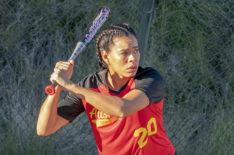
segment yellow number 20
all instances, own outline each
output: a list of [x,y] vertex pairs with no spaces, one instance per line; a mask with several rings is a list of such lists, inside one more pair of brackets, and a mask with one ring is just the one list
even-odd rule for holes
[[[157,133],[157,129],[156,120],[155,118],[151,118],[148,122],[147,125],[147,129],[143,127],[141,127],[135,130],[134,135],[134,137],[136,137],[140,136],[139,141],[138,139],[138,144],[140,148],[142,148],[146,145],[148,140],[148,136],[149,136],[153,135]],[[152,129],[152,125],[153,127],[155,129]]]

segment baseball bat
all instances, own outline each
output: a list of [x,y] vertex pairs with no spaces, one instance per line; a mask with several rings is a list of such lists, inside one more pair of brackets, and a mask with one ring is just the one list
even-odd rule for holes
[[[94,20],[91,26],[88,31],[81,40],[82,41],[78,41],[74,50],[72,54],[68,60],[68,61],[73,60],[82,52],[88,43],[92,40],[94,36],[101,27],[106,20],[110,13],[110,9],[107,7],[102,7],[100,12],[96,18]],[[51,95],[55,94],[55,88],[56,84],[54,83],[50,84],[52,85],[47,85],[45,88],[45,92],[47,95]]]

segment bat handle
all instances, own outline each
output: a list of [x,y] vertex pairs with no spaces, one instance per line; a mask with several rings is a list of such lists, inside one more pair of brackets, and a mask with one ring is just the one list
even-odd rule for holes
[[45,88],[45,93],[48,95],[54,95],[55,94],[55,90],[56,84],[54,83],[50,84],[52,85],[47,85]]

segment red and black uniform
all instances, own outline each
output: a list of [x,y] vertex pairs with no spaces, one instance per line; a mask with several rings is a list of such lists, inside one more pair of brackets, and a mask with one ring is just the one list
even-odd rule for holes
[[99,154],[102,155],[109,155],[118,153],[120,155],[175,155],[175,150],[172,144],[166,135],[163,125],[163,99],[164,93],[163,84],[163,80],[160,74],[152,68],[143,68],[139,67],[135,76],[129,80],[127,84],[118,91],[114,91],[108,88],[105,76],[106,77],[107,70],[105,70],[91,74],[78,83],[78,85],[100,93],[115,96],[122,97],[133,89],[138,89],[144,92],[148,97],[150,101],[150,105],[143,109],[125,117],[119,118],[106,114],[85,101],[78,98],[72,94],[67,95],[66,98],[60,101],[58,108],[58,114],[71,122],[82,112],[85,111],[89,119],[92,128]]

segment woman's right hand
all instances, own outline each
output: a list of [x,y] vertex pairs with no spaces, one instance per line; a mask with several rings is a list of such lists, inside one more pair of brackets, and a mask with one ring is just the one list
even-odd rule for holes
[[55,83],[59,85],[64,89],[66,90],[66,88],[71,82],[70,80],[72,76],[73,72],[74,65],[74,61],[72,60],[70,61],[65,61],[67,62],[63,61],[57,62],[55,68],[54,67],[54,71],[51,75],[50,80],[52,83]]

